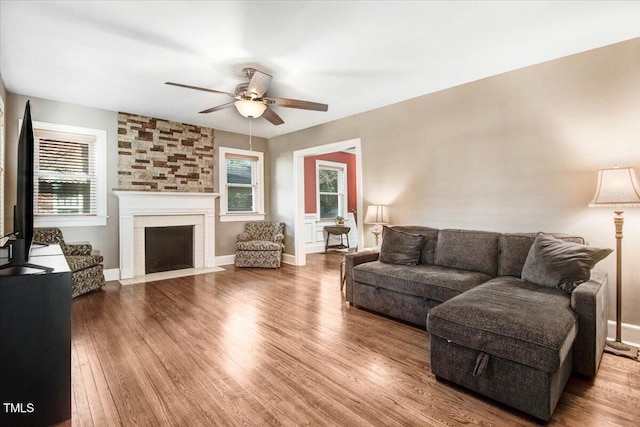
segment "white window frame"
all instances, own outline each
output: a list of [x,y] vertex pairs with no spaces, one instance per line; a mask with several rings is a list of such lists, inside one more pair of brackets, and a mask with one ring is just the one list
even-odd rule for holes
[[[107,226],[107,175],[106,171],[107,167],[107,152],[106,148],[107,142],[107,134],[106,130],[43,122],[33,121],[34,134],[38,130],[65,133],[72,133],[91,136],[95,138],[96,198],[96,215],[50,215],[42,216],[38,215],[34,216],[34,227],[70,227],[103,226]],[[19,129],[22,124],[22,119],[19,119]]]
[[[225,147],[219,147],[219,168],[220,198],[220,222],[248,221],[259,221],[264,220],[266,215],[264,205],[264,153],[259,151],[254,151]],[[227,154],[252,157],[257,157],[256,167],[258,168],[257,173],[257,182],[252,183],[254,194],[254,211],[245,213],[243,212],[229,212],[228,207],[227,158]]]
[[316,160],[316,213],[318,222],[334,222],[334,219],[321,218],[320,199],[320,183],[319,177],[320,169],[329,169],[338,171],[338,215],[346,219],[347,218],[348,200],[347,164],[323,160]]

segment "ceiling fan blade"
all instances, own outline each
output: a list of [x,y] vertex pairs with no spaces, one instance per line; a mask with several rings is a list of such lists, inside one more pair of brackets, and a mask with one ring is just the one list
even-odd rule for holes
[[266,119],[271,123],[276,126],[284,123],[284,122],[280,116],[276,114],[273,110],[268,107],[267,108],[262,115],[265,119]]
[[252,93],[255,94],[257,98],[261,98],[266,92],[272,80],[272,76],[257,70],[254,70],[247,89],[247,93],[250,97]]
[[284,98],[266,97],[262,99],[269,104],[273,104],[279,106],[291,108],[320,111],[328,111],[328,105],[320,103]]
[[227,92],[219,91],[218,90],[199,87],[171,82],[165,82],[165,84],[179,87],[197,90],[226,95],[236,98],[236,95]]
[[205,113],[209,113],[217,111],[234,106],[235,101],[233,101],[231,102],[213,107],[199,112],[199,113],[203,114]]

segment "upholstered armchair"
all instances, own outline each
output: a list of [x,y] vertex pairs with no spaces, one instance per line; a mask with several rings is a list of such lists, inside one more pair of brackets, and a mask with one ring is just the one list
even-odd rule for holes
[[237,236],[235,263],[235,267],[248,267],[279,268],[281,263],[282,253],[284,246],[284,223],[268,222],[248,222],[245,226],[245,231]]
[[61,230],[57,228],[36,228],[34,231],[34,242],[50,244],[59,244],[72,273],[72,298],[102,287],[105,283],[103,271],[103,255],[92,255],[92,247],[90,243],[65,244]]

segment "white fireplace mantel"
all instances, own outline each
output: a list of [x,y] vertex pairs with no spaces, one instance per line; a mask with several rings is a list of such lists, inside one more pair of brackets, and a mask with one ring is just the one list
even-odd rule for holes
[[155,192],[145,191],[114,191],[119,200],[119,243],[120,279],[133,278],[136,274],[135,267],[136,263],[135,258],[136,248],[134,226],[136,217],[163,217],[161,218],[188,216],[199,216],[203,223],[203,232],[204,238],[202,251],[195,251],[203,254],[202,266],[206,268],[215,267],[215,199],[220,195],[216,193]]

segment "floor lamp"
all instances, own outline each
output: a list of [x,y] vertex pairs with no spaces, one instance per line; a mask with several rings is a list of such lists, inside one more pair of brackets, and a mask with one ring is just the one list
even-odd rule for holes
[[365,224],[371,224],[373,225],[370,230],[375,237],[375,246],[378,247],[379,245],[379,237],[383,229],[382,225],[388,224],[389,220],[386,206],[379,204],[376,204],[368,206],[364,221]]
[[616,168],[599,170],[598,181],[595,195],[589,206],[594,207],[606,207],[613,208],[615,214],[614,219],[616,243],[616,336],[615,341],[606,341],[605,351],[618,355],[637,359],[639,348],[623,343],[621,338],[622,282],[622,244],[624,219],[622,215],[624,207],[640,207],[640,187],[635,172],[633,168]]

